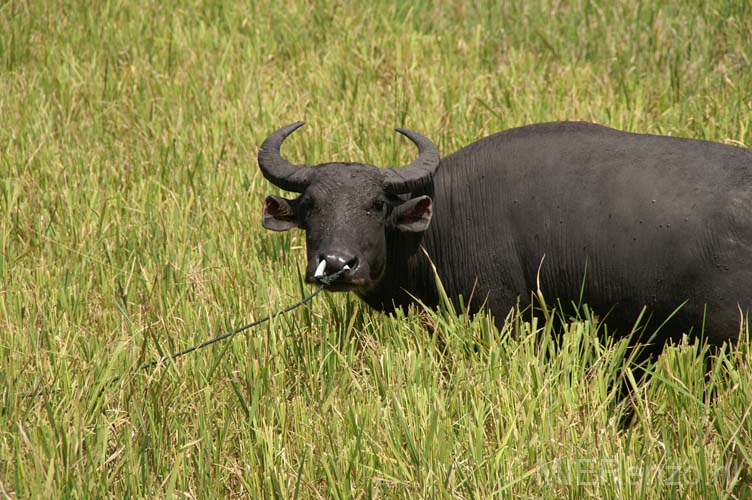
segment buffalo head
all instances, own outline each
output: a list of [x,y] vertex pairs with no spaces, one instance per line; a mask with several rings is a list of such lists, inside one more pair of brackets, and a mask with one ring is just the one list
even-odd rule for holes
[[313,284],[320,277],[343,271],[337,282],[329,286],[330,290],[352,290],[363,294],[374,288],[383,277],[387,264],[387,240],[390,232],[423,232],[429,226],[432,214],[432,199],[428,196],[409,196],[414,192],[428,187],[439,164],[439,152],[431,141],[417,133],[402,129],[395,129],[411,140],[419,148],[419,156],[414,162],[400,169],[385,169],[361,163],[327,163],[311,167],[293,165],[281,157],[280,148],[284,139],[304,123],[298,122],[279,129],[264,141],[258,155],[259,166],[266,179],[284,190],[300,193],[294,200],[271,195],[264,200],[262,224],[266,228],[277,232],[298,228],[305,229],[308,261],[305,281]]

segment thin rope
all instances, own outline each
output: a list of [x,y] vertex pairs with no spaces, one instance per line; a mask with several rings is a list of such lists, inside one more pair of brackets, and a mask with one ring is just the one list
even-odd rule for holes
[[[320,285],[318,288],[301,300],[291,305],[286,308],[242,326],[234,330],[220,335],[188,348],[174,353],[168,356],[164,356],[142,364],[130,373],[134,373],[161,365],[165,365],[183,356],[204,348],[229,338],[295,309],[309,302],[327,286],[338,280],[341,275],[350,268],[345,267],[339,271],[330,275],[326,275],[315,277]],[[116,375],[107,381],[102,387],[99,393],[100,396],[108,387],[122,379],[123,375]],[[40,391],[24,394],[22,398],[28,398],[59,391]]]
[[[166,365],[178,358],[209,346],[252,328],[297,308],[309,302],[326,287],[322,284],[313,292],[301,300],[291,305],[284,309],[271,314],[231,331],[215,337],[193,346],[174,353],[168,356],[164,356],[145,363],[139,366],[134,372],[145,370],[160,365]],[[103,388],[108,386],[120,380],[123,376],[117,375],[107,382]]]

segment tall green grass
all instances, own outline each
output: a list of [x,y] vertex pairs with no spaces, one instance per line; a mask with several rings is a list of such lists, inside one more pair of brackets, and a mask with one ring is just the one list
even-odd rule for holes
[[[130,375],[98,396],[109,377],[283,307],[303,296],[304,241],[301,233],[273,234],[260,229],[260,201],[275,189],[260,177],[254,157],[264,136],[283,124],[305,118],[309,125],[286,143],[285,154],[297,163],[352,159],[385,166],[407,163],[415,152],[390,129],[404,125],[430,136],[445,154],[494,131],[534,122],[577,118],[634,131],[686,136],[752,146],[752,9],[747,1],[423,1],[319,2],[33,1],[0,1],[0,496],[15,498],[177,497],[386,498],[451,497],[749,498],[752,454],[752,356],[747,345],[720,353],[706,381],[702,353],[689,344],[670,349],[659,359],[647,384],[635,392],[635,416],[629,429],[618,427],[622,410],[613,387],[630,374],[624,342],[604,345],[596,340],[597,319],[585,315],[561,328],[512,310],[500,332],[484,317],[469,318],[448,309],[387,316],[371,312],[350,295],[321,295],[313,304],[249,333],[156,370]],[[561,346],[554,348],[547,331],[561,329]]]

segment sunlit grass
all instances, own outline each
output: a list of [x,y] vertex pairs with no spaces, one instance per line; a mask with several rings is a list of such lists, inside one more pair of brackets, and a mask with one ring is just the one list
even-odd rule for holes
[[[295,163],[352,159],[385,166],[407,163],[416,153],[391,130],[402,125],[431,137],[445,154],[494,131],[534,122],[579,118],[632,131],[685,136],[752,146],[752,12],[747,2],[547,2],[399,2],[378,0],[363,4],[336,2],[10,2],[0,7],[0,496],[30,498],[217,497],[448,497],[749,498],[752,390],[749,346],[721,352],[706,378],[702,352],[690,344],[671,349],[661,357],[644,386],[635,389],[633,425],[622,430],[617,386],[632,375],[625,342],[600,344],[598,319],[585,314],[567,325],[533,319],[527,311],[512,311],[500,332],[486,316],[470,318],[446,308],[391,317],[371,312],[353,296],[320,295],[311,305],[246,334],[153,371],[132,373],[141,363],[194,344],[296,302],[309,290],[301,281],[305,256],[302,233],[265,233],[260,224],[261,200],[274,189],[260,176],[254,157],[263,138],[279,126],[304,118],[309,124],[285,144],[285,154]],[[120,373],[124,381],[98,394],[109,378]],[[562,337],[555,347],[550,331]]]

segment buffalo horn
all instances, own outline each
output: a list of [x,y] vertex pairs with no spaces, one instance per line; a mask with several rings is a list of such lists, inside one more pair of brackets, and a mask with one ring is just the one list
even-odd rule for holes
[[289,135],[306,122],[300,121],[281,128],[269,136],[262,144],[258,154],[258,160],[260,168],[265,178],[275,185],[284,190],[301,193],[305,190],[310,181],[311,167],[295,165],[282,158],[280,151],[281,144]]
[[410,139],[418,148],[419,154],[417,159],[405,167],[385,169],[384,178],[384,191],[395,194],[406,193],[418,190],[430,183],[434,174],[439,166],[440,156],[437,148],[429,139],[415,132],[397,127],[396,131]]

